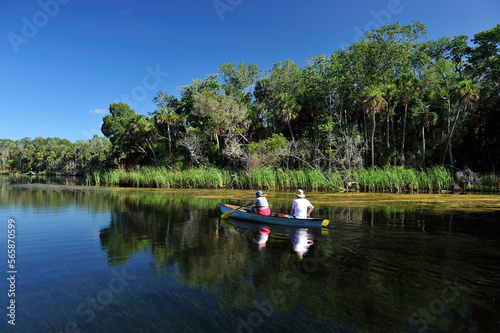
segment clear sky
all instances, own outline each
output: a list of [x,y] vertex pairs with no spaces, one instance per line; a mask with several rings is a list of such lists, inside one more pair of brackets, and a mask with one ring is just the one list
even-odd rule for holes
[[303,69],[309,56],[327,54],[353,43],[367,30],[375,29],[387,23],[421,21],[426,26],[428,38],[452,37],[463,34],[472,38],[475,33],[491,29],[500,23],[500,0],[353,0],[347,1],[319,0],[170,0],[164,1],[98,0],[38,0],[28,1],[0,0],[0,138],[17,140],[26,137],[58,137],[74,141],[89,139],[95,134],[102,136],[100,129],[103,118],[112,102],[125,102],[138,113],[147,114],[155,109],[152,99],[160,90],[179,97],[179,87],[188,84],[194,79],[217,73],[219,65],[232,62],[258,65],[263,70],[269,70],[275,62],[290,59]]

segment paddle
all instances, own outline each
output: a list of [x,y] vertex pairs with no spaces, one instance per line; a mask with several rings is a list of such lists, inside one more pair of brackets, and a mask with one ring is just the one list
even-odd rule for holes
[[228,212],[225,213],[221,215],[221,218],[227,218],[231,215],[237,210],[245,206],[246,205],[243,205],[239,207],[232,211]]

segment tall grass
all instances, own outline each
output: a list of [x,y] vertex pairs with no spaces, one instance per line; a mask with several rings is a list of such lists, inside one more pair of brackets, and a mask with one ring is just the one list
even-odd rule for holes
[[390,191],[388,192],[426,191],[445,190],[451,188],[454,183],[454,178],[452,173],[446,168],[440,166],[423,170],[408,169],[401,167],[372,168],[355,170],[352,175],[352,181],[356,181],[361,191],[374,192],[381,192]]
[[491,173],[484,175],[481,179],[481,184],[483,188],[483,189],[492,190],[498,191],[500,188],[500,176],[493,173]]
[[[441,166],[420,170],[396,167],[360,169],[349,172],[334,171],[330,173],[308,169],[302,170],[274,169],[265,167],[239,171],[232,171],[223,169],[198,167],[180,170],[164,167],[138,167],[129,170],[121,169],[91,172],[86,175],[86,184],[93,185],[169,188],[225,188],[279,190],[286,190],[300,188],[312,190],[336,190],[345,189],[347,181],[356,183],[358,190],[368,192],[396,192],[433,191],[448,190],[453,188],[455,181],[453,173]],[[497,191],[500,186],[500,177],[490,173],[482,178],[483,188],[493,189]]]

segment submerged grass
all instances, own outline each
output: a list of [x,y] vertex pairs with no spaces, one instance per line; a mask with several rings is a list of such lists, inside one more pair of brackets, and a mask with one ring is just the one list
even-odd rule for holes
[[[360,169],[349,172],[335,171],[328,173],[310,169],[300,170],[277,169],[265,167],[239,171],[233,171],[211,167],[197,167],[180,170],[164,167],[138,167],[128,170],[120,169],[90,172],[86,176],[86,185],[96,185],[159,188],[223,188],[246,189],[285,190],[301,188],[311,190],[346,190],[346,183],[351,182],[357,190],[364,192],[392,192],[443,191],[452,190],[456,183],[453,173],[441,166],[418,170],[401,167],[395,167]],[[500,177],[493,174],[483,176],[482,187],[496,192],[500,186]]]

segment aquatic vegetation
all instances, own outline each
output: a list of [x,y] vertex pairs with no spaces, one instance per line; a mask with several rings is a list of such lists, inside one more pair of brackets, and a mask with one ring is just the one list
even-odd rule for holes
[[[332,191],[387,192],[393,193],[422,192],[434,192],[453,191],[459,182],[451,171],[441,166],[418,170],[393,166],[382,168],[357,169],[349,172],[333,171],[329,173],[310,169],[291,170],[287,169],[262,167],[238,171],[208,167],[198,167],[183,169],[173,169],[164,166],[160,167],[137,167],[133,169],[126,170],[122,168],[106,171],[94,171],[85,175],[86,185],[158,188],[195,188],[240,189],[291,190],[298,188],[303,188],[309,190]],[[477,185],[467,188],[470,191],[498,191],[500,187],[500,177],[494,174],[486,174]]]

